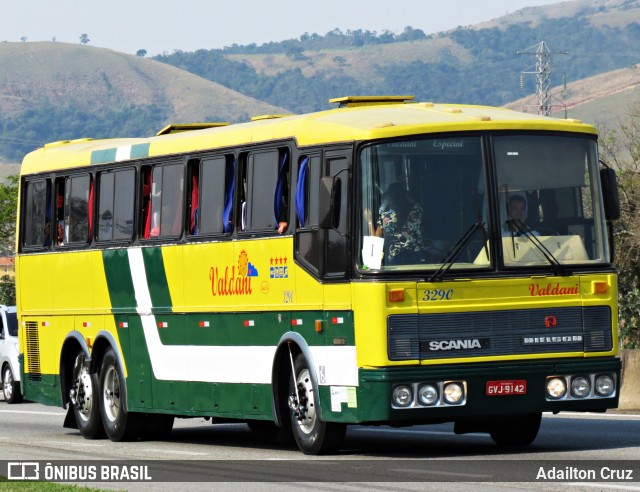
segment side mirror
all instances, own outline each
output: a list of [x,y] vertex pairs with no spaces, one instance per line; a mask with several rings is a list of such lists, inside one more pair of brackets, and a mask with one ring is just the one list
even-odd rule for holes
[[319,224],[321,229],[330,229],[339,227],[340,218],[341,196],[341,182],[340,178],[332,177],[323,177],[320,182],[319,205]]
[[605,217],[607,221],[616,220],[620,218],[620,207],[618,190],[615,170],[606,166],[605,168],[600,169],[600,177],[602,185],[604,207],[605,211]]

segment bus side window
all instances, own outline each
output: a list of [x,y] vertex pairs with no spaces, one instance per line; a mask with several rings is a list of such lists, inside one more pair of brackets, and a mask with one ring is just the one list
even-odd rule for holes
[[53,230],[52,225],[51,181],[48,179],[41,179],[26,182],[24,187],[26,189],[22,213],[24,220],[22,246],[29,248],[48,248],[52,243],[52,238]]
[[66,178],[58,178],[56,179],[55,212],[55,218],[53,223],[52,232],[55,245],[64,245],[65,235],[65,213],[64,209],[65,197],[65,192]]
[[[193,171],[192,176],[198,174],[198,207],[197,211],[192,207],[191,214],[197,218],[197,228],[199,234],[230,234],[233,230],[233,215],[234,167],[235,159],[233,155],[204,158],[199,164],[198,171]],[[195,184],[192,178],[191,199],[192,205],[196,198],[194,191]]]
[[152,170],[151,166],[142,167],[142,189],[141,220],[142,228],[141,235],[143,239],[149,239],[151,236],[151,222],[152,204],[151,200],[152,180]]
[[84,174],[56,179],[56,196],[55,201],[56,211],[55,215],[56,225],[54,233],[56,246],[64,246],[72,244],[80,245],[87,244],[90,240],[92,222],[89,217],[93,210],[92,201],[93,197],[92,188],[92,180],[90,174]]
[[297,223],[296,232],[296,254],[314,273],[318,274],[320,267],[320,259],[321,243],[320,236],[321,232],[318,227],[319,193],[319,187],[321,171],[321,159],[319,155],[301,156],[298,165],[295,198],[296,219]]
[[188,178],[187,176],[188,190],[187,194],[188,204],[187,231],[189,235],[196,236],[199,234],[200,208],[199,209],[200,193],[200,161],[196,159],[189,161],[188,166]]
[[[246,201],[241,194],[240,199],[243,208],[242,215],[242,220],[245,230],[262,233],[275,232],[280,229],[284,231],[288,224],[289,209],[288,204],[289,174],[289,151],[286,147],[278,150],[263,150],[250,153],[243,164],[242,175],[242,181],[246,197]],[[281,225],[280,221],[286,223]]]
[[288,227],[289,215],[289,153],[287,148],[279,150],[279,156],[278,175],[274,197],[274,214],[276,221],[276,226],[278,233],[283,234]]
[[160,164],[143,169],[143,198],[142,215],[144,227],[142,237],[148,239],[163,237],[179,237],[182,232],[184,177],[184,167],[182,163],[171,163],[167,164]]
[[131,240],[133,236],[134,202],[135,192],[135,170],[131,168],[114,171],[106,171],[98,174],[98,201],[96,237],[99,241],[120,240]]

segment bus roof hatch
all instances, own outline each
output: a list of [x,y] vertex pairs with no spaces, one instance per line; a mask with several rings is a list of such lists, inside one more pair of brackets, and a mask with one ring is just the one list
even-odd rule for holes
[[392,104],[403,104],[414,99],[414,96],[406,95],[395,96],[385,95],[380,96],[348,96],[330,99],[329,103],[338,103],[340,108],[345,107],[367,106],[371,105]]

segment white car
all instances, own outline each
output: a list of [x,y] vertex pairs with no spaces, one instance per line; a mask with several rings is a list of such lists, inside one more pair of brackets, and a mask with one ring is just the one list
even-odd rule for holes
[[0,305],[0,348],[0,362],[3,392],[4,398],[7,403],[19,403],[23,397],[20,385],[20,371],[18,359],[19,352],[18,331],[17,315],[15,306],[10,306]]

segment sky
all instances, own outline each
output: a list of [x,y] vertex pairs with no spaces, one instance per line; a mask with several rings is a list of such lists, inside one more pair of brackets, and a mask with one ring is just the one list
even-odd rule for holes
[[386,30],[399,35],[408,25],[429,34],[478,23],[496,18],[524,7],[559,3],[560,0],[299,0],[31,0],[1,0],[2,4],[0,19],[0,41],[19,42],[25,37],[27,42],[48,41],[79,43],[81,34],[88,35],[90,46],[101,47],[132,54],[143,48],[149,56],[172,53],[176,50],[190,51],[221,48],[235,44],[242,45],[299,38],[304,33],[323,35],[336,28],[342,31],[361,29],[379,32]]

